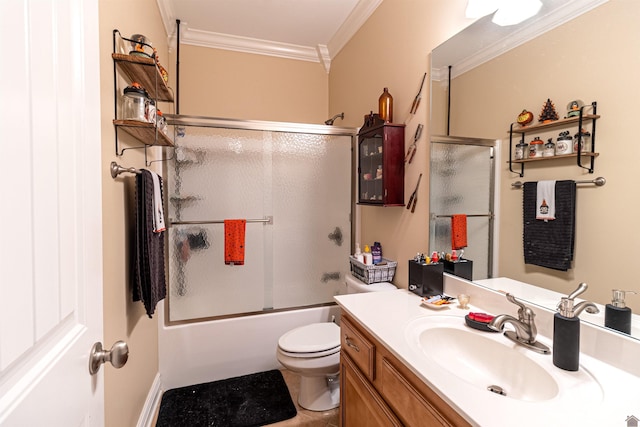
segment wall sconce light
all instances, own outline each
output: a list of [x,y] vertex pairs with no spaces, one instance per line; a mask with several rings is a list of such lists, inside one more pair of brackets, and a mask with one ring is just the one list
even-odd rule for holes
[[468,0],[467,8],[465,13],[468,18],[479,18],[495,12],[492,20],[496,25],[504,26],[515,25],[537,14],[543,4],[540,0]]

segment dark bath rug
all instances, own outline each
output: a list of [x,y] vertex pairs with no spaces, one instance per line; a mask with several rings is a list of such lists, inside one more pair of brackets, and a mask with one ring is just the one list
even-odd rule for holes
[[279,369],[169,390],[163,394],[156,427],[178,427],[182,426],[197,427],[203,426],[212,427],[242,427],[261,426],[285,420],[294,417],[297,412],[283,377]]

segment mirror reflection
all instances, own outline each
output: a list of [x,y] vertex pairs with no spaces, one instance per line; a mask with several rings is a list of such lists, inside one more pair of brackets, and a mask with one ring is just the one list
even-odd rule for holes
[[[545,2],[539,15],[516,27],[497,27],[489,17],[482,18],[451,40],[432,52],[431,92],[432,103],[430,128],[433,134],[503,140],[496,158],[498,199],[497,206],[496,277],[506,277],[538,287],[545,298],[531,298],[530,302],[555,309],[556,297],[568,295],[582,281],[590,286],[583,298],[603,305],[611,303],[613,289],[640,291],[633,259],[635,241],[640,235],[640,224],[634,219],[640,211],[640,199],[636,196],[637,162],[640,158],[640,144],[636,143],[637,130],[634,125],[636,76],[640,75],[640,61],[634,50],[640,40],[640,31],[633,17],[640,16],[640,3],[632,0]],[[574,254],[570,269],[561,271],[524,263],[523,246],[523,192],[511,185],[517,181],[568,180],[592,180],[600,176],[607,178],[606,186],[577,185]],[[552,102],[560,119],[567,115],[566,106],[576,99],[588,104],[597,102],[598,109],[596,153],[593,174],[577,166],[577,156],[559,157],[527,163],[523,177],[509,171],[509,129],[524,109],[533,113],[533,125],[537,125],[548,99]],[[524,135],[525,144],[537,139],[556,142],[563,132],[578,133],[577,125],[538,130]],[[543,9],[551,3],[573,9],[574,17],[570,19],[566,9],[557,23],[551,25],[543,19],[552,13]],[[635,313],[640,313],[640,295],[627,294],[626,303]],[[544,290],[555,292],[548,302]],[[602,325],[601,317],[588,320]],[[499,33],[494,40],[483,36]],[[465,46],[469,48],[471,54],[462,54]]]

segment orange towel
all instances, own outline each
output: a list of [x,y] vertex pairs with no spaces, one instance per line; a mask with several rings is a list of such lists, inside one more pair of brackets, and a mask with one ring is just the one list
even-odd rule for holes
[[451,237],[452,249],[456,250],[464,248],[467,246],[467,216],[463,214],[453,214],[451,222]]
[[235,220],[224,220],[225,231],[225,264],[230,265],[244,265],[245,243],[245,237],[246,219],[237,219]]

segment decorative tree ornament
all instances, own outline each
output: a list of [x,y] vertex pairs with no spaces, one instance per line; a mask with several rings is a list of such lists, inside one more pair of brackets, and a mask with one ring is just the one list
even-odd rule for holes
[[540,115],[538,120],[542,123],[549,123],[555,121],[559,118],[554,105],[550,99],[547,99],[543,107]]

